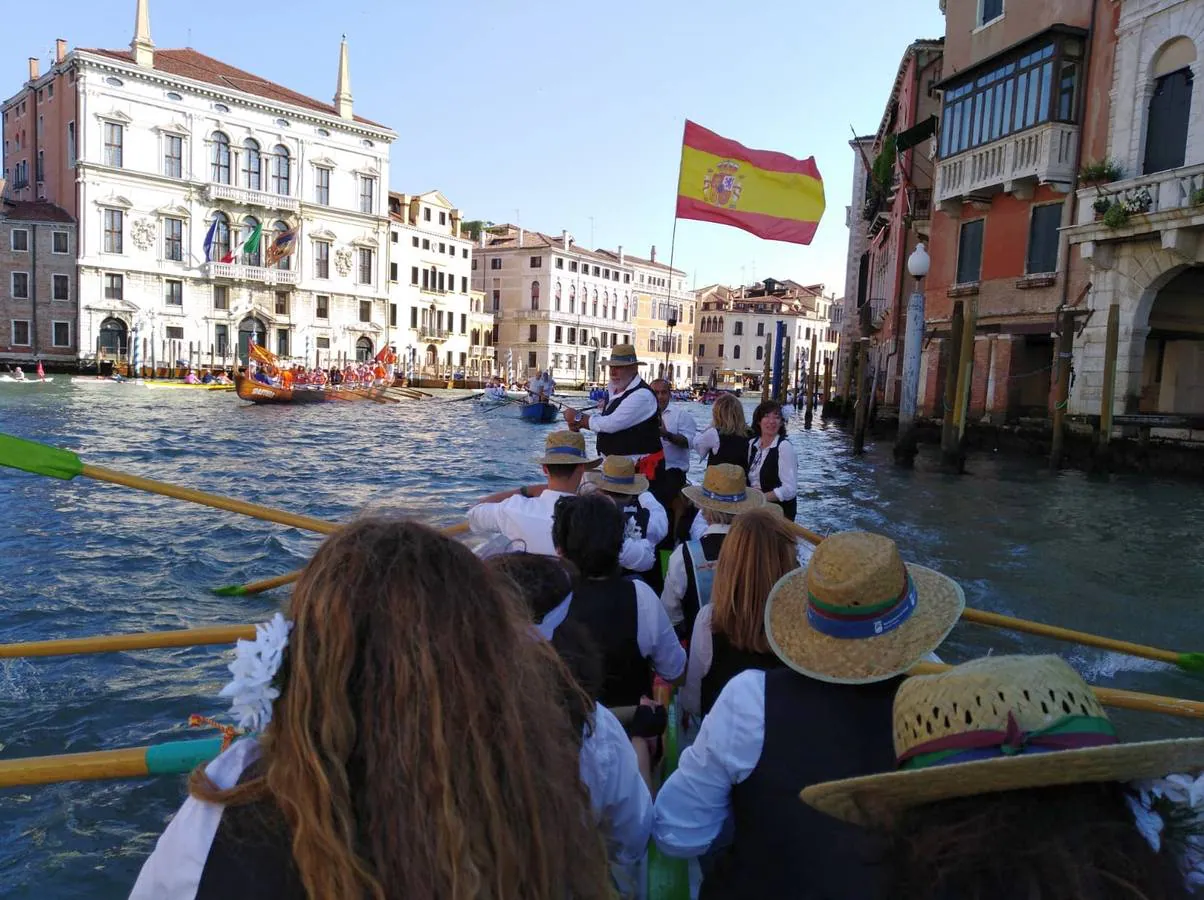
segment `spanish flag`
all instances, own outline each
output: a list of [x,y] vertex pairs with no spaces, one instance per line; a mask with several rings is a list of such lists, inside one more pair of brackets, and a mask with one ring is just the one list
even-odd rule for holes
[[687,120],[682,148],[677,205],[677,218],[700,220],[734,226],[765,239],[804,244],[811,244],[825,208],[823,182],[813,157],[800,161],[779,152],[749,149]]

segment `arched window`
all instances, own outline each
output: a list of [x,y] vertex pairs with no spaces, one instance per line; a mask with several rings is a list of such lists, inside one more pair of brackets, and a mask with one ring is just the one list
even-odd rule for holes
[[262,190],[262,160],[259,143],[252,139],[244,140],[243,149],[244,157],[242,171],[242,177],[243,185],[248,189],[258,191]]
[[557,281],[554,288],[555,311],[561,311],[561,298],[562,292],[561,283]]
[[243,219],[241,232],[239,238],[244,248],[243,261],[246,266],[258,267],[262,265],[262,236],[259,241],[248,247],[248,243],[259,227],[259,222],[254,217],[248,216]]
[[648,345],[648,350],[651,352],[656,352],[658,348],[657,343],[658,339],[656,331],[653,330],[649,332]]
[[[283,221],[277,221],[273,228],[273,244],[290,230],[288,224]],[[287,271],[291,268],[291,255],[284,255],[277,260],[276,267],[278,270]],[[282,250],[287,248],[281,247]]]
[[125,322],[115,317],[108,317],[101,322],[98,339],[100,351],[110,356],[119,357],[126,354],[128,345],[128,330]]
[[373,343],[371,339],[366,336],[361,336],[356,343],[356,361],[362,363],[367,362],[373,358]]
[[738,344],[733,347],[733,359],[740,359],[741,355],[741,348]]
[[570,285],[569,300],[569,312],[574,314],[576,303],[576,285]]
[[627,321],[629,316],[629,297],[625,294],[623,305],[623,321]]
[[1163,45],[1153,64],[1154,90],[1149,102],[1146,130],[1146,142],[1143,170],[1146,175],[1184,166],[1191,113],[1193,85],[1192,65],[1196,62],[1196,51],[1191,39],[1179,37]]
[[539,299],[540,295],[539,282],[534,280],[531,285],[531,310],[539,310]]
[[212,262],[221,262],[230,254],[231,242],[231,234],[229,218],[223,212],[216,212],[214,218],[216,225],[212,245],[207,259]]
[[230,141],[227,135],[219,131],[212,134],[211,163],[211,179],[216,183],[230,185],[231,181],[231,158]]
[[763,359],[764,348],[759,344],[756,348],[755,356],[757,361],[762,361]]
[[276,195],[285,196],[290,196],[291,174],[291,158],[288,148],[283,145],[276,145],[273,152],[272,190]]

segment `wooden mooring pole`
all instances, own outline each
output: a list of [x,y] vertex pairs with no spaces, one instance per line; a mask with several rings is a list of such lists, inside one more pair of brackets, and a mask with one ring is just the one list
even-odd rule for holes
[[1061,317],[1060,329],[1056,345],[1054,362],[1057,375],[1057,385],[1053,415],[1050,463],[1051,469],[1056,470],[1060,468],[1065,452],[1065,422],[1068,404],[1074,333],[1074,314],[1068,310],[1064,310]]
[[943,464],[949,464],[950,460],[956,461],[958,450],[958,437],[955,414],[964,318],[964,303],[958,300],[954,305],[951,321],[942,405],[942,432],[941,447]]
[[1096,449],[1097,455],[1101,462],[1107,463],[1112,432],[1119,336],[1119,304],[1114,303],[1109,306],[1106,330],[1103,385],[1102,383],[1098,441]]
[[810,350],[809,373],[806,382],[807,393],[804,425],[808,430],[813,426],[814,400],[816,392],[817,368],[817,336],[814,330],[811,337]]
[[871,399],[869,395],[870,387],[868,375],[870,338],[864,336],[858,342],[856,374],[857,386],[854,432],[854,453],[859,455],[864,452],[865,434],[868,423],[868,409]]

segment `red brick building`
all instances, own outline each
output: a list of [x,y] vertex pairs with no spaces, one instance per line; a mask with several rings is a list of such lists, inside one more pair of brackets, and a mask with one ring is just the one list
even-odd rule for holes
[[0,362],[36,365],[36,361],[74,363],[77,356],[78,288],[76,281],[76,230],[74,220],[67,212],[49,203],[0,200]]
[[920,390],[921,410],[939,415],[947,365],[947,339],[956,302],[976,321],[968,418],[1001,421],[1023,415],[1046,416],[1052,407],[1053,355],[1059,308],[1079,300],[1087,283],[1086,269],[1078,254],[1068,255],[1061,229],[1075,220],[1075,187],[1081,166],[1105,156],[1118,4],[1105,0],[950,0],[941,3],[946,19],[940,126],[934,142],[935,186],[930,253],[932,264],[926,287],[926,330],[939,336],[926,346]]

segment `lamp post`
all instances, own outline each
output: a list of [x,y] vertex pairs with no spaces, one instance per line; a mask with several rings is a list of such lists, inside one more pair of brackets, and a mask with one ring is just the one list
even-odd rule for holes
[[666,346],[664,379],[673,388],[673,379],[670,358],[670,354],[673,344],[673,330],[677,323],[675,312],[671,311],[667,320],[668,332],[668,338]]
[[907,261],[908,271],[915,280],[915,286],[908,303],[904,344],[903,376],[897,439],[894,449],[895,464],[905,467],[913,466],[918,447],[915,425],[921,364],[925,312],[921,281],[929,272],[930,260],[924,244],[919,243]]

